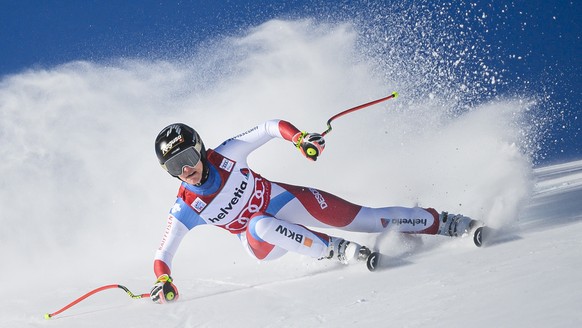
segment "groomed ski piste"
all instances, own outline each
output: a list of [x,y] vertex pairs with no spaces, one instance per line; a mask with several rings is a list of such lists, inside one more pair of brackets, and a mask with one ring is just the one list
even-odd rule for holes
[[[333,327],[340,326],[381,327],[385,326],[430,327],[512,327],[516,326],[543,327],[574,327],[582,323],[577,307],[582,301],[579,273],[582,268],[582,251],[580,237],[582,230],[582,160],[538,169],[534,173],[538,180],[533,198],[511,230],[493,237],[482,249],[476,248],[469,239],[453,240],[444,237],[435,242],[432,238],[390,235],[380,248],[389,256],[383,258],[378,271],[371,273],[363,266],[344,267],[340,265],[314,262],[291,255],[277,262],[258,264],[246,259],[230,239],[217,235],[213,238],[218,245],[207,245],[213,252],[214,258],[204,256],[208,250],[188,250],[189,256],[181,256],[176,268],[181,296],[179,302],[169,305],[155,305],[147,299],[132,300],[119,290],[111,290],[95,295],[49,321],[43,319],[43,313],[57,310],[90,289],[116,280],[143,292],[152,279],[149,275],[130,268],[136,260],[130,259],[111,268],[109,273],[90,274],[68,262],[58,279],[45,267],[25,267],[13,282],[7,282],[7,296],[2,301],[0,324],[4,327],[155,327],[161,325],[168,327]],[[42,271],[35,279],[46,275],[46,280],[26,280],[32,270]],[[201,258],[205,257],[204,264],[187,263]]]
[[[575,327],[581,325],[582,283],[582,160],[534,167],[533,154],[550,119],[539,115],[537,99],[512,94],[461,106],[457,99],[496,88],[495,82],[475,84],[466,79],[441,81],[417,66],[383,67],[358,48],[358,29],[350,25],[278,20],[268,22],[241,35],[214,43],[194,57],[174,61],[122,60],[105,63],[76,62],[45,69],[34,69],[3,78],[0,87],[1,110],[0,131],[0,205],[3,296],[0,300],[0,327],[519,327]],[[338,119],[328,137],[326,150],[315,164],[306,160],[290,145],[274,139],[250,156],[251,167],[269,179],[320,188],[357,203],[372,206],[400,205],[433,207],[478,218],[500,232],[477,249],[470,238],[453,239],[440,236],[412,236],[389,232],[380,236],[330,231],[380,250],[384,254],[377,272],[369,272],[364,264],[348,266],[289,254],[277,261],[260,263],[247,256],[236,237],[213,227],[198,227],[186,236],[173,262],[173,276],[181,297],[173,304],[157,305],[146,299],[133,300],[118,288],[99,292],[50,320],[44,318],[90,290],[104,285],[121,284],[136,294],[148,292],[154,283],[153,256],[164,232],[168,210],[175,198],[178,183],[159,168],[153,150],[153,139],[161,127],[178,120],[195,125],[210,148],[266,119],[283,118],[308,131],[323,131],[325,120],[339,111],[393,92],[401,94],[397,100]],[[409,57],[395,49],[394,64]],[[462,60],[450,72],[464,73]]]

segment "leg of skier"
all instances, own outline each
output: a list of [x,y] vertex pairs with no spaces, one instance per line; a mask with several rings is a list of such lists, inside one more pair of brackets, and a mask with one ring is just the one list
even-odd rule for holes
[[[390,229],[405,233],[422,234],[437,234],[456,237],[462,236],[481,223],[461,215],[454,215],[443,212],[439,214],[436,210],[417,207],[410,208],[402,207],[394,207],[372,208],[355,205],[336,196],[317,189],[300,187],[279,183],[272,183],[271,201],[266,211],[280,220],[309,227],[335,228],[348,231],[358,232],[379,233]],[[335,255],[343,243],[341,238],[331,237],[328,246],[328,251],[332,253],[335,245]],[[359,245],[351,243],[357,249],[353,254],[358,254]]]
[[267,212],[282,220],[310,227],[338,228],[346,231],[375,233],[385,231],[389,229],[405,233],[428,234],[439,234],[449,236],[460,236],[467,232],[477,222],[465,216],[449,214],[445,212],[439,213],[431,208],[412,207],[412,208],[395,206],[378,208],[365,207],[351,203],[327,192],[315,189],[295,186],[279,183],[272,183],[271,200]]
[[439,214],[435,209],[396,207],[372,208],[364,207],[350,203],[338,197],[317,189],[298,187],[273,182],[270,202],[266,213],[256,213],[250,220],[246,233],[239,235],[251,255],[262,260],[275,259],[290,251],[315,258],[335,258],[345,264],[353,260],[365,260],[371,252],[368,248],[347,240],[311,230],[305,227],[335,228],[347,231],[377,233],[390,229],[405,233],[424,234],[439,234],[449,236],[460,236],[470,230],[477,221],[460,215],[451,215],[445,212]]
[[267,260],[277,258],[281,256],[287,251],[293,252],[319,259],[326,258],[336,258],[341,262],[346,264],[351,260],[364,260],[371,252],[364,247],[352,242],[347,241],[341,238],[332,237],[326,234],[313,231],[301,225],[281,220],[265,213],[257,213],[250,219],[245,235],[240,239],[248,246],[247,248],[255,258]]
[[267,242],[263,240],[257,239],[247,232],[240,233],[238,236],[243,246],[250,256],[262,261],[274,260],[279,258],[286,254],[287,250],[283,249],[283,248]]

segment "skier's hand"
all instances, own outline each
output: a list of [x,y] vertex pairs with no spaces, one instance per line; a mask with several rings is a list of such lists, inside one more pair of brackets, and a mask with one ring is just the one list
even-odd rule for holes
[[179,295],[176,286],[172,283],[172,279],[168,274],[163,274],[157,278],[156,282],[152,289],[150,293],[150,297],[152,301],[159,304],[163,304],[169,302],[177,300]]
[[318,133],[299,132],[293,136],[292,141],[294,145],[298,148],[305,157],[311,160],[316,161],[318,157],[323,151],[325,147],[325,141],[322,135]]

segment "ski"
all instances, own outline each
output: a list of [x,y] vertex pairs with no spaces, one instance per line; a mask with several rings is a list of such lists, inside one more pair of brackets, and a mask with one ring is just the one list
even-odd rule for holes
[[481,226],[476,229],[475,230],[473,234],[473,240],[474,244],[478,247],[482,247],[484,242],[486,242],[489,235],[491,231],[491,229],[485,226]]
[[366,262],[366,263],[368,270],[372,272],[376,270],[378,267],[380,257],[380,253],[378,252],[373,252],[367,257]]

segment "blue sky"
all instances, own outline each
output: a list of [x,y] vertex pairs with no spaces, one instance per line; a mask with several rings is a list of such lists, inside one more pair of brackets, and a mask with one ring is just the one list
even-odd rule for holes
[[[201,43],[227,35],[244,33],[245,29],[275,18],[351,19],[372,22],[374,18],[370,9],[382,7],[388,10],[441,2],[421,1],[378,2],[362,1],[209,1],[38,1],[0,1],[0,75],[16,74],[30,68],[46,68],[76,60],[101,61],[119,57],[140,58],[175,58],[193,51]],[[461,2],[457,5],[443,7],[459,19],[475,29],[488,29],[487,33],[482,33],[490,50],[489,57],[508,82],[497,89],[499,93],[522,91],[548,96],[550,100],[543,110],[552,111],[556,122],[544,145],[546,154],[542,161],[551,162],[582,158],[581,105],[582,72],[581,67],[581,34],[580,18],[582,14],[580,1],[534,1]],[[478,20],[462,18],[472,8],[482,8],[471,13],[491,12]]]

